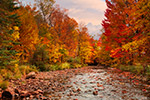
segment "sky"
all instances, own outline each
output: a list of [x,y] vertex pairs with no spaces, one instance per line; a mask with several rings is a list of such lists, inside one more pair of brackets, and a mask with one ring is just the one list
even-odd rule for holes
[[[65,8],[68,9],[68,15],[72,18],[73,18],[79,23],[81,23],[87,26],[89,34],[93,36],[94,36],[95,39],[98,39],[100,34],[102,33],[100,31],[102,27],[101,24],[101,23],[104,18],[104,12],[107,7],[105,1],[106,0],[55,0],[57,5],[58,4],[59,4],[61,8]],[[34,0],[19,0],[24,2],[22,3],[27,3],[31,2],[31,4],[32,4]]]

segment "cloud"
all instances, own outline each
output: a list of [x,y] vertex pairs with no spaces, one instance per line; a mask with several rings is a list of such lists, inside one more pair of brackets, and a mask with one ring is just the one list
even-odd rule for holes
[[94,25],[91,23],[89,23],[85,26],[87,26],[89,34],[95,38],[93,39],[99,39],[101,33],[100,28],[101,30],[101,25]]
[[83,24],[87,25],[88,30],[90,35],[94,36],[95,39],[98,39],[100,34],[101,34],[100,30],[102,26],[101,27],[101,23],[104,18],[104,12],[107,7],[105,1],[103,0],[56,0],[56,3],[60,5],[60,7],[65,8],[69,10],[69,13],[68,13],[70,17],[74,18],[78,23],[85,23]]
[[34,0],[18,0],[21,2],[25,5],[27,4],[31,4],[31,6],[34,2]]
[[70,18],[71,17],[72,17],[76,19],[79,23],[82,22],[84,22],[86,24],[91,23],[95,25],[99,25],[100,24],[102,19],[100,18],[104,18],[99,16],[101,15],[97,14],[97,11],[90,9],[85,10],[83,9],[77,9],[71,8],[73,9],[69,9]]
[[101,24],[101,22],[104,17],[104,12],[106,8],[106,6],[105,1],[99,0],[56,0],[56,4],[57,3],[62,7],[68,9],[69,9],[69,13],[70,17],[72,17],[76,19],[77,19],[78,22],[81,23],[79,22],[84,22],[85,24],[92,23],[93,25],[97,25]]
[[74,4],[78,5],[80,7],[85,8],[89,8],[99,10],[103,10],[101,11],[105,10],[106,6],[104,1],[100,0],[87,0],[89,1],[85,0],[73,0]]

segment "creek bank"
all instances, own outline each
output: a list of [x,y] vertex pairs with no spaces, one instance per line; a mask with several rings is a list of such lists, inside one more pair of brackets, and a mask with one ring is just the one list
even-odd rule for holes
[[[0,97],[4,100],[9,97],[10,100],[13,99],[17,100],[24,99],[33,99],[38,100],[36,99],[47,100],[74,100],[72,99],[79,100],[88,100],[88,98],[94,100],[99,100],[99,99],[103,100],[108,100],[112,98],[119,100],[131,99],[135,100],[148,100],[147,98],[149,97],[150,91],[150,85],[145,84],[140,81],[135,79],[129,72],[120,72],[119,70],[112,68],[104,69],[103,67],[89,66],[85,67],[76,69],[68,69],[55,71],[45,72],[41,72],[35,73],[33,72],[25,76],[18,80],[10,80],[10,84],[8,88],[4,91],[3,92],[0,88]],[[136,96],[136,97],[132,98],[135,94]],[[137,97],[141,99],[136,98]]]
[[[39,73],[32,72],[25,76],[20,79],[16,80],[10,80],[10,84],[8,88],[4,91],[1,88],[0,91],[0,99],[4,100],[7,99],[13,99],[17,100],[22,99],[48,99],[52,97],[55,97],[55,93],[58,92],[64,91],[68,88],[72,86],[68,84],[66,84],[70,81],[70,77],[71,78],[78,74],[82,74],[88,71],[89,69],[89,67],[82,67],[84,68],[70,69],[60,70],[56,71],[42,72],[37,72]],[[49,95],[50,94],[52,95]]]

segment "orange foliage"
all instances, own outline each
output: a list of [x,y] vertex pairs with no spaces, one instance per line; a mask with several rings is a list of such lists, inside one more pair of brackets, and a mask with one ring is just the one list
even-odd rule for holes
[[19,46],[16,46],[16,50],[21,52],[20,56],[22,60],[29,60],[29,59],[32,55],[33,54],[33,50],[35,50],[35,45],[37,44],[38,40],[38,33],[39,31],[36,23],[34,17],[31,12],[29,7],[28,5],[25,9],[22,5],[20,8],[21,9],[19,9],[15,12],[20,16],[19,18],[21,22],[21,26],[19,27],[20,31],[19,29],[20,36],[19,34],[20,37],[18,41],[21,43]]

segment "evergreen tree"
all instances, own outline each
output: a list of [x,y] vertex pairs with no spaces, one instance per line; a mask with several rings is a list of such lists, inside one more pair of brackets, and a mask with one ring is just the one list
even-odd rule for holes
[[12,49],[14,45],[15,45],[19,44],[14,40],[13,36],[15,31],[19,30],[18,29],[17,25],[18,27],[20,23],[21,22],[19,22],[17,14],[16,14],[12,12],[19,8],[14,6],[17,4],[16,3],[15,4],[13,0],[1,0],[0,3],[0,17],[1,15],[0,20],[0,66],[2,67],[6,66],[11,65],[12,61],[14,60],[13,57],[16,53],[16,51]]

